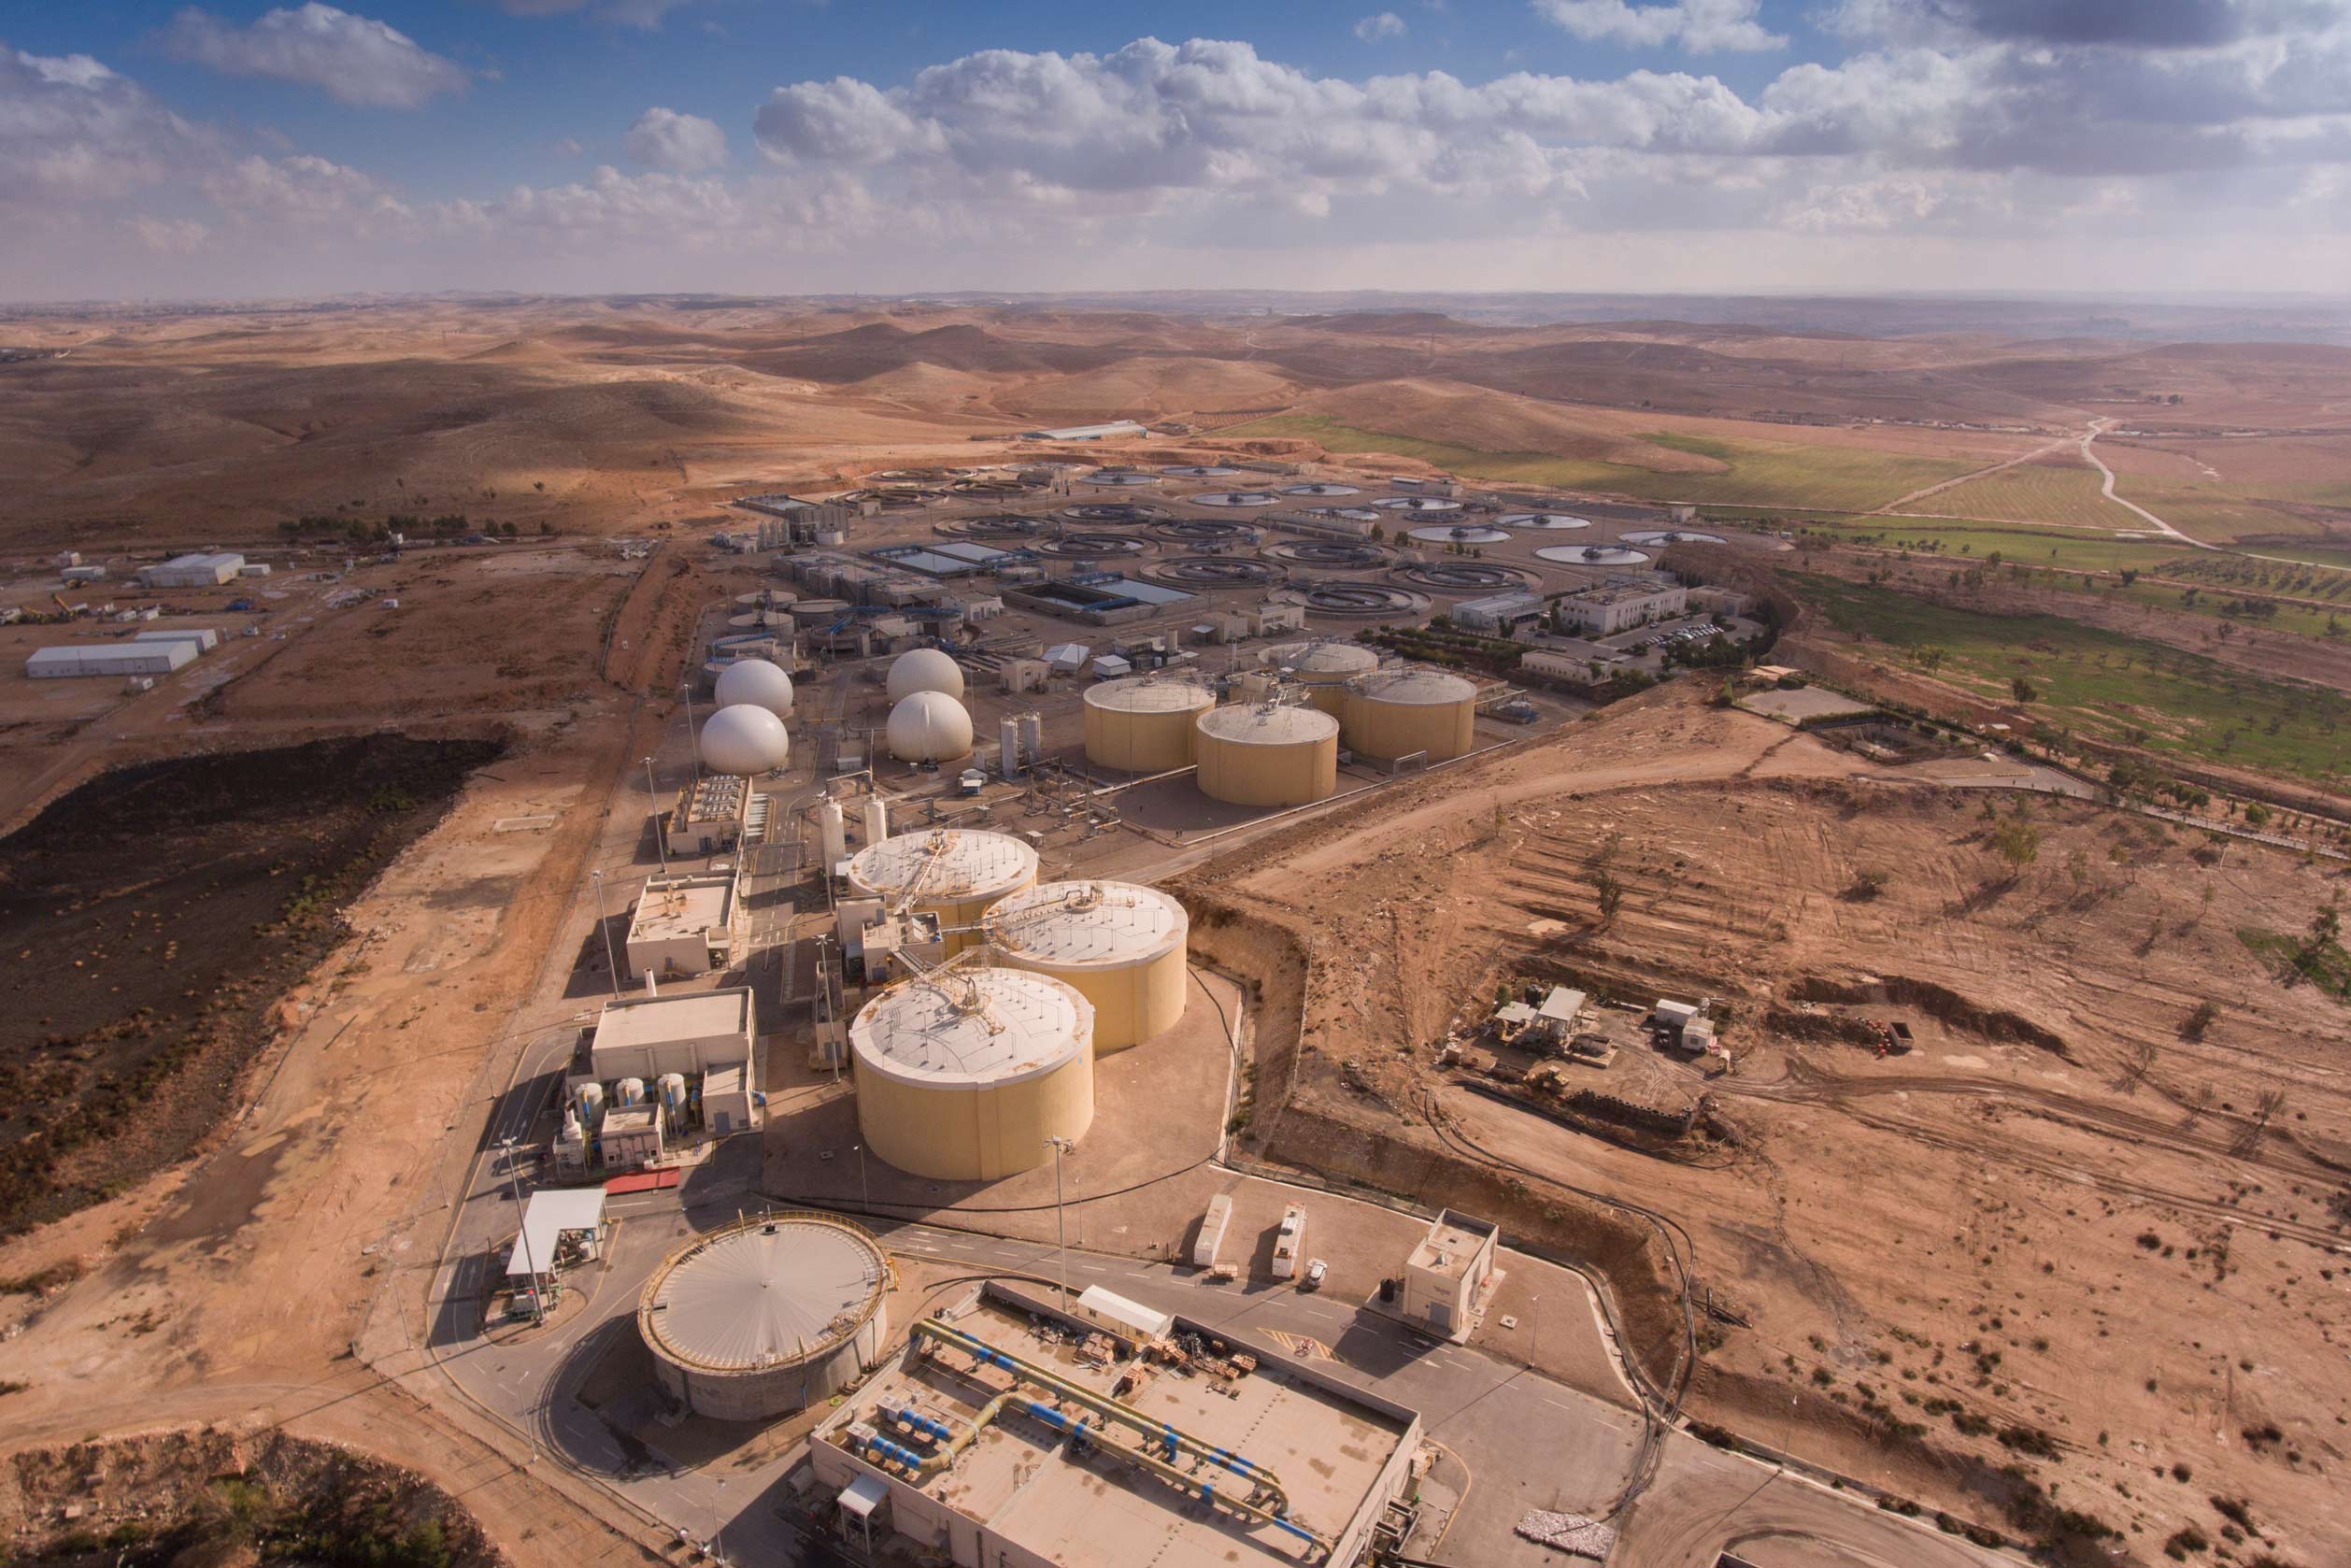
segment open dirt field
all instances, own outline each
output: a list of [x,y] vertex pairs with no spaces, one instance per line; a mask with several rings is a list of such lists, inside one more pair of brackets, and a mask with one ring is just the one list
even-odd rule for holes
[[[1529,1234],[1609,1223],[1637,1234],[1644,1218],[1576,1198],[1579,1188],[1657,1213],[1724,1319],[1708,1324],[1688,1404],[1699,1415],[2030,1535],[2034,1496],[2007,1464],[2144,1546],[2190,1523],[2216,1532],[2212,1496],[2243,1500],[2298,1561],[2329,1561],[2351,1546],[2337,1470],[2351,1460],[2341,1359],[2351,1319],[2335,1281],[2351,1247],[2351,1105],[2341,1075],[2342,1003],[2279,983],[2239,930],[2301,931],[2339,889],[2340,875],[2239,846],[2208,858],[2201,841],[2087,804],[2033,802],[2040,858],[2012,881],[1987,848],[1981,797],[1912,787],[1765,721],[1664,694],[1617,706],[1555,740],[1295,834],[1244,864],[1196,877],[1193,895],[1290,934],[1313,959],[1288,1103],[1261,1081],[1253,1133],[1276,1159],[1343,1165],[1348,1138],[1383,1144],[1390,1171],[1417,1157],[1424,1197],[1510,1174]],[[1644,1155],[1464,1090],[1429,1050],[1451,1021],[1482,1017],[1502,979],[1571,983],[1624,1002],[1710,996],[1725,1005],[1737,1071],[1686,1081],[1727,1130],[1723,1144],[1682,1159]],[[1888,1061],[1847,1040],[1846,1018],[1906,1019],[1919,1048]],[[1674,1319],[1638,1316],[1653,1367],[1672,1364]],[[1603,872],[1624,890],[1613,920],[1597,913]],[[1889,876],[1878,897],[1851,893],[1865,869]]]

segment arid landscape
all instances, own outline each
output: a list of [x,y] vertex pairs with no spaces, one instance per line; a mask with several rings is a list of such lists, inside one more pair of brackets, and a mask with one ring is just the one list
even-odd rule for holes
[[[495,1321],[515,1137],[552,1136],[571,1047],[606,998],[636,891],[677,854],[655,812],[693,774],[723,637],[778,620],[798,698],[765,841],[720,865],[741,890],[774,1169],[620,1199],[645,1239],[770,1199],[1022,1247],[1019,1278],[1050,1279],[1058,1169],[928,1194],[810,1146],[833,867],[815,864],[816,803],[860,776],[908,833],[966,810],[954,772],[881,758],[890,656],[935,643],[960,661],[980,761],[1023,713],[1044,713],[1039,773],[969,788],[1058,877],[1153,883],[1183,901],[1204,1024],[1198,1149],[1105,1108],[1076,1153],[1133,1140],[1076,1247],[1159,1290],[1211,1178],[1311,1194],[1332,1312],[1375,1302],[1396,1262],[1350,1250],[1341,1203],[1484,1215],[1554,1316],[1536,1345],[1505,1294],[1460,1350],[1612,1404],[1639,1447],[1589,1498],[1486,1478],[1500,1441],[1432,1427],[1428,1485],[1468,1522],[1416,1534],[1422,1561],[1568,1561],[1511,1527],[1530,1508],[1604,1518],[1617,1564],[2210,1561],[2313,1568],[2351,1560],[2351,347],[2328,308],[1741,299],[1221,296],[927,300],[484,296],[0,313],[0,929],[14,978],[0,1049],[21,1089],[0,1122],[0,1517],[26,1561],[187,1565],[201,1549],[299,1559],[305,1533],[406,1568],[687,1560],[722,1535],[734,1561],[832,1561],[833,1527],[784,1468],[805,1429],[711,1441],[707,1463],[594,1463],[563,1431],[575,1349],[626,1318],[633,1260],[540,1326]],[[1079,665],[1012,686],[1010,665],[1148,632],[1172,638],[1229,702],[1312,702],[1239,683],[1276,637],[1399,650],[1475,683],[1475,746],[1425,768],[1349,755],[1320,797],[1276,810],[1204,803],[1183,766],[1140,780],[1090,765]],[[1030,552],[953,584],[994,607],[849,646],[852,592],[807,577],[813,559],[888,563],[986,540]],[[1627,541],[1646,589],[1717,595],[1674,648],[1560,621],[1617,574],[1549,550]],[[36,648],[128,636],[145,608],[220,640],[154,680],[27,678]],[[1513,1045],[1499,1007],[1576,989],[1606,1058]],[[1081,621],[1033,596],[1111,568],[1174,592],[1139,620]],[[1776,1546],[1715,1529],[1751,1481],[1701,1474],[1731,1454],[1805,1500]],[[183,551],[234,551],[269,574],[150,589],[135,575]],[[793,539],[742,500],[783,492],[838,509],[838,539]],[[1716,1021],[1719,1052],[1671,1049],[1645,1020],[1677,997]],[[368,1455],[366,1519],[312,1508],[344,1451]],[[1218,499],[1255,485],[1329,488],[1370,511]],[[147,1464],[174,1499],[136,1529],[121,1495]],[[1472,624],[1473,606],[1523,590],[1522,635]],[[1367,1379],[1395,1375],[1337,1325],[1323,1350]],[[954,1271],[891,1242],[911,1296]],[[1848,1509],[1921,1555],[1837,1533]],[[1416,539],[1414,504],[1456,507]]]

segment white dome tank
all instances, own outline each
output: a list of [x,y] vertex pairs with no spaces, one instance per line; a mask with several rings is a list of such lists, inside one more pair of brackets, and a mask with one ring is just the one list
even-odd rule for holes
[[940,1181],[990,1181],[1034,1167],[1050,1157],[1047,1137],[1082,1138],[1094,1116],[1094,1007],[1077,989],[1048,975],[1010,968],[957,969],[901,983],[879,993],[858,1013],[849,1030],[860,1130],[872,1152],[904,1172]]
[[736,661],[721,669],[715,681],[715,698],[720,708],[744,705],[762,708],[780,719],[790,718],[793,708],[794,690],[789,674],[776,663],[754,658]]
[[699,754],[704,766],[716,774],[748,777],[784,767],[790,754],[789,736],[782,720],[763,707],[743,705],[721,707],[704,723],[698,741]]
[[893,703],[919,692],[936,692],[960,701],[966,690],[962,671],[952,656],[939,649],[915,649],[898,656],[890,668],[887,678],[887,691]]
[[973,726],[968,714],[957,698],[936,691],[917,691],[898,700],[889,715],[886,726],[886,740],[892,757],[910,763],[952,761],[969,755],[973,748]]

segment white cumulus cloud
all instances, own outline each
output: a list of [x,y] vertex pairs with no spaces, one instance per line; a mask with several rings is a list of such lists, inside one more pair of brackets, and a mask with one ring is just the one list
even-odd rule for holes
[[692,174],[721,165],[728,160],[727,139],[721,128],[709,119],[656,106],[644,111],[626,132],[625,144],[631,159],[652,168],[677,174]]
[[1392,11],[1384,11],[1360,19],[1354,25],[1353,33],[1359,40],[1368,43],[1391,39],[1403,36],[1408,30],[1403,20]]
[[1769,31],[1758,19],[1760,0],[1678,0],[1659,4],[1631,4],[1626,0],[1532,0],[1535,12],[1580,38],[1649,49],[1674,43],[1691,52],[1773,50],[1788,46],[1788,37]]
[[317,88],[347,105],[412,108],[441,93],[463,91],[468,73],[454,62],[432,53],[389,24],[312,0],[297,8],[274,8],[242,29],[197,8],[182,10],[166,35],[166,45],[178,56],[227,74],[275,78]]

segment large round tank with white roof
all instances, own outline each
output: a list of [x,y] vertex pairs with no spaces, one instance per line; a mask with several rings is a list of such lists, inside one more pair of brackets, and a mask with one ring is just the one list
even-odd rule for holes
[[[1038,866],[1036,851],[1023,840],[1005,834],[972,829],[938,829],[900,834],[861,849],[849,862],[848,881],[854,893],[881,898],[890,906],[938,917],[942,927],[975,926],[997,900],[1035,884]],[[978,940],[973,934],[949,934],[944,939],[946,952],[950,956]]]
[[1195,745],[1197,786],[1209,798],[1231,804],[1258,806],[1293,806],[1325,799],[1335,791],[1339,721],[1314,706],[1269,704],[1234,704],[1204,712],[1197,720]]
[[781,720],[763,707],[742,705],[720,708],[704,722],[697,743],[702,765],[714,774],[743,777],[756,777],[785,766],[790,751],[789,735]]
[[1262,662],[1269,669],[1288,671],[1288,677],[1305,688],[1306,698],[1317,707],[1334,718],[1340,715],[1346,682],[1378,669],[1379,655],[1371,648],[1352,642],[1318,640],[1278,645],[1265,651]]
[[1360,678],[1345,690],[1341,717],[1343,739],[1352,751],[1386,761],[1424,751],[1431,763],[1465,755],[1474,746],[1476,687],[1460,677],[1424,666],[1377,672]]
[[1095,1008],[1093,1044],[1097,1053],[1119,1050],[1157,1035],[1181,1019],[1188,996],[1188,913],[1175,898],[1154,888],[1119,882],[1062,882],[1041,884],[996,902],[983,920],[986,936],[1016,966],[1062,978],[1083,993]]
[[974,735],[970,716],[957,699],[938,691],[917,691],[901,698],[892,708],[886,722],[886,742],[892,756],[908,763],[933,763],[952,761],[971,754]]
[[900,654],[891,665],[887,678],[887,691],[893,703],[919,692],[936,692],[960,701],[965,693],[965,680],[960,665],[950,654],[939,649],[920,648]]
[[1033,1167],[1050,1157],[1047,1138],[1080,1139],[1093,1119],[1094,1008],[1081,991],[1050,976],[1016,968],[958,967],[905,981],[884,991],[859,1012],[849,1030],[860,1130],[869,1149],[887,1162],[911,1175],[942,1181],[994,1181]]
[[790,675],[779,666],[764,659],[746,658],[728,663],[717,676],[714,686],[715,700],[721,708],[743,704],[762,708],[780,719],[789,718],[793,709],[794,692]]
[[687,1243],[663,1260],[641,1292],[636,1322],[654,1361],[657,1382],[674,1403],[697,1415],[721,1420],[764,1420],[822,1403],[880,1360],[888,1338],[888,1260],[879,1243],[859,1226],[829,1216],[797,1212],[746,1218]]
[[1088,762],[1097,766],[1135,774],[1155,774],[1190,765],[1194,760],[1194,727],[1199,715],[1216,705],[1215,693],[1207,687],[1192,680],[1145,676],[1104,681],[1084,691],[1084,749]]

